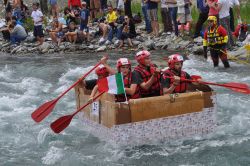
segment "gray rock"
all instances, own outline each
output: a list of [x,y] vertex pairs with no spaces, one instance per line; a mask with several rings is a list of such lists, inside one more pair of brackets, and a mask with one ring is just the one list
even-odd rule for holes
[[105,51],[107,48],[108,47],[104,45],[104,46],[99,47],[96,51],[98,52]]
[[134,46],[138,46],[141,42],[137,40],[133,40],[132,42]]
[[12,54],[16,53],[17,50],[23,46],[20,45],[15,47],[11,50],[10,54],[11,53]]
[[24,42],[32,43],[36,41],[36,38],[33,36],[28,36],[25,40]]
[[148,41],[144,42],[145,46],[150,50],[154,50],[156,46],[155,45],[154,41],[152,40],[146,40]]
[[198,37],[194,39],[194,43],[200,44],[199,45],[203,43],[203,41],[202,37],[198,36],[200,37]]
[[195,45],[192,49],[193,53],[197,55],[203,55],[203,46],[199,46]]
[[50,50],[51,45],[47,42],[43,42],[43,44],[39,46],[38,47],[41,52],[44,53],[48,52],[49,48]]

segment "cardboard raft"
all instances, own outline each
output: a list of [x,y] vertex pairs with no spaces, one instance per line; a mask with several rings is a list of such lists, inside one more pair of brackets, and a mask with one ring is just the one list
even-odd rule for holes
[[[215,95],[211,88],[205,85],[201,85],[199,86],[195,86],[189,87],[190,92],[181,94],[176,94],[165,96],[152,97],[148,98],[135,99],[131,99],[128,104],[124,103],[115,103],[115,99],[114,95],[108,94],[106,93],[102,95],[98,101],[89,106],[82,110],[84,113],[84,118],[108,128],[111,128],[118,125],[127,124],[144,121],[176,116],[198,112],[202,111],[206,108],[213,108],[214,104],[211,96]],[[82,84],[78,84],[75,89],[77,108],[85,104],[89,98],[91,91],[86,89]]]

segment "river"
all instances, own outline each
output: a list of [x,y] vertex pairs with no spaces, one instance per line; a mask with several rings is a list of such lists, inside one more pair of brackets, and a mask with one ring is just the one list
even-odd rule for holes
[[[147,145],[132,147],[114,147],[86,132],[77,118],[74,118],[69,127],[59,135],[54,134],[49,127],[50,123],[61,116],[72,113],[75,109],[74,91],[72,90],[59,101],[50,116],[37,125],[30,116],[33,111],[40,105],[46,101],[53,99],[65,90],[85,72],[95,65],[102,54],[74,55],[63,54],[51,55],[37,55],[17,56],[0,54],[0,165],[26,165],[58,165],[65,166],[69,165],[73,166],[106,165],[164,165],[175,166],[179,165],[186,166],[203,166],[201,165],[227,166],[250,165],[250,96],[234,92],[228,89],[217,87],[213,87],[217,93],[218,110],[217,115],[217,120],[218,126],[215,132],[205,137],[197,137],[181,140],[176,140],[160,143],[156,145]],[[239,82],[250,83],[249,67],[233,63],[231,63],[232,69],[224,69],[220,63],[221,68],[213,69],[211,60],[206,62],[201,58],[190,55],[190,60],[184,62],[184,69],[191,74],[201,75],[204,80],[214,82],[228,82],[232,81]],[[109,63],[114,67],[115,61],[119,56],[112,54]],[[159,57],[161,53],[157,52],[153,58],[162,64],[161,60]],[[95,78],[94,73],[87,78]],[[127,56],[132,58],[131,54]]]

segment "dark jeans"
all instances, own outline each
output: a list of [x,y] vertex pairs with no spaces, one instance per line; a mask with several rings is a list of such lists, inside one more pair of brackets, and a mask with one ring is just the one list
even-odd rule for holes
[[124,9],[125,15],[126,15],[130,18],[132,18],[132,14],[131,5],[131,0],[126,0],[126,2],[124,4]]
[[111,28],[108,33],[108,39],[111,43],[112,42],[113,36],[113,35],[117,35],[115,36],[119,39],[121,39],[121,36],[122,32],[121,28]]
[[204,13],[200,13],[199,16],[198,20],[195,27],[194,37],[196,37],[200,36],[201,33],[200,33],[202,29],[203,24],[205,23],[208,17],[208,12]]
[[234,22],[234,17],[233,8],[230,8],[230,28],[233,33],[235,31]]
[[175,35],[178,36],[178,30],[177,15],[178,7],[170,7],[169,10],[171,18],[171,20],[172,20],[174,25]]
[[150,19],[149,21],[149,17],[147,13],[147,5],[143,5],[142,7],[142,11],[143,13],[146,26],[146,31],[149,33],[152,31]]
[[220,23],[226,30],[228,34],[228,39],[227,48],[231,48],[234,44],[233,36],[232,35],[232,31],[230,29],[230,16],[220,19]]
[[172,32],[173,30],[172,21],[171,19],[169,10],[166,8],[161,8],[161,12],[162,20],[164,28],[164,32]]
[[19,43],[27,38],[25,37],[21,37],[13,35],[11,35],[10,38],[10,40],[12,44]]

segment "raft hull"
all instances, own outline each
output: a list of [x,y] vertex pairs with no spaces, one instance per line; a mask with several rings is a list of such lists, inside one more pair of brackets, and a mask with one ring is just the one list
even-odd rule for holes
[[[94,135],[112,144],[119,145],[132,145],[149,144],[176,139],[188,138],[189,137],[206,135],[214,131],[216,127],[216,97],[214,92],[205,92],[200,91],[194,92],[170,96],[162,96],[149,98],[130,100],[129,104],[121,103],[114,103],[114,96],[106,94],[96,103],[82,111],[80,115],[80,118],[83,123],[84,130],[91,132]],[[80,84],[76,89],[77,105],[78,107],[86,102],[88,98],[89,92]],[[98,107],[94,107],[94,105],[98,105]]]

